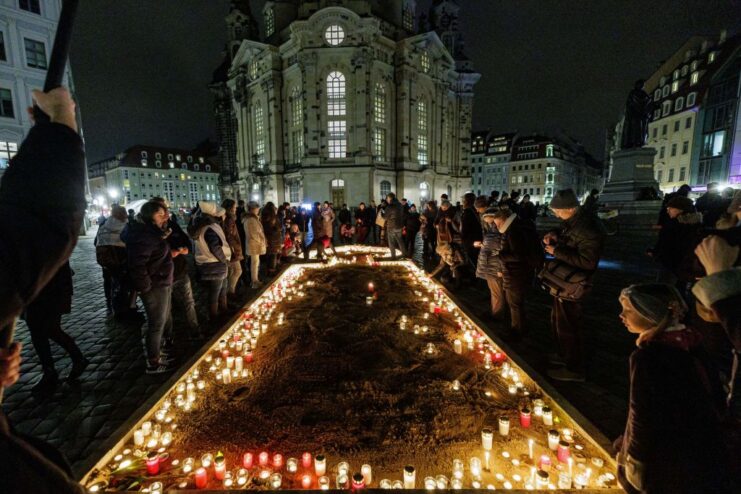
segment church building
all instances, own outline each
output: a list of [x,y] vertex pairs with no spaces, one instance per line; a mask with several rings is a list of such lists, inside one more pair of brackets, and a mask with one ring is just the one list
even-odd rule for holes
[[416,0],[272,0],[264,4],[260,23],[255,19],[248,0],[234,0],[227,18],[229,41],[225,61],[215,74],[211,87],[215,102],[224,194],[247,200],[299,203],[329,200],[335,204],[377,201],[391,191],[418,204],[446,193],[455,201],[471,188],[470,159],[473,88],[480,77],[464,54],[463,38],[458,27],[459,6],[453,0],[435,0],[428,15],[418,15]]

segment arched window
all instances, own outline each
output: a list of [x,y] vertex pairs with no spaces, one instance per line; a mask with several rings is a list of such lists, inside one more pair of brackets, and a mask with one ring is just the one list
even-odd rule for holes
[[327,43],[333,46],[338,46],[344,41],[345,37],[345,31],[341,26],[337,25],[330,25],[325,31],[325,39]]
[[385,180],[380,182],[380,191],[381,199],[385,199],[385,198],[391,191],[391,183]]
[[265,161],[265,146],[264,123],[264,119],[263,110],[261,105],[259,102],[255,104],[254,111],[255,142],[255,156],[256,164],[260,166],[264,165]]
[[427,182],[423,182],[419,185],[421,201],[425,201],[429,196],[429,190],[430,186]]
[[417,160],[420,165],[425,166],[429,164],[428,145],[429,141],[428,132],[428,109],[427,102],[421,98],[417,103],[417,129],[418,133],[417,142]]
[[304,146],[303,119],[303,101],[301,93],[301,89],[297,86],[293,90],[291,94],[291,138],[293,163],[299,164],[303,156]]
[[546,148],[546,157],[553,157],[554,147],[552,144],[548,144]]
[[334,159],[340,159],[347,157],[347,125],[346,116],[347,112],[346,91],[346,80],[343,73],[336,71],[332,71],[327,77],[326,83],[327,87],[327,109],[329,158]]
[[409,32],[412,32],[414,28],[414,13],[411,6],[407,4],[404,8],[402,20],[403,26],[404,29]]
[[374,118],[375,126],[373,130],[373,154],[376,160],[383,161],[386,159],[386,91],[385,86],[381,83],[375,84],[374,99]]
[[273,9],[268,9],[265,13],[265,29],[266,37],[269,37],[273,35],[275,30],[275,18]]
[[421,67],[424,73],[426,73],[426,74],[430,72],[431,65],[430,58],[429,54],[427,50],[424,50],[421,55]]
[[288,185],[289,191],[289,201],[292,203],[300,203],[300,185],[298,181],[293,181]]

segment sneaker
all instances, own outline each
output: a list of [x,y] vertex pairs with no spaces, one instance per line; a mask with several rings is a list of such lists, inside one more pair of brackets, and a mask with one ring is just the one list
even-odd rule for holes
[[31,390],[34,393],[44,394],[51,393],[56,389],[59,383],[59,379],[56,373],[45,372],[39,382],[34,385]]
[[175,367],[170,363],[165,362],[161,357],[159,362],[155,364],[147,363],[146,370],[146,374],[152,375],[157,374],[161,374],[171,372],[175,370]]
[[559,381],[570,382],[585,382],[586,378],[584,374],[571,371],[564,367],[565,368],[555,369],[548,371],[548,376],[555,380]]
[[160,353],[160,359],[159,357],[160,362],[164,363],[169,364],[176,361],[178,359],[177,358],[174,354],[174,352],[167,351],[165,350],[161,350]]

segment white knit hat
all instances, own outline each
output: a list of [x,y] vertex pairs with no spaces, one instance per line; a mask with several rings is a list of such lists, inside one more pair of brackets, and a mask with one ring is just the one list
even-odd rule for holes
[[211,201],[199,201],[199,207],[203,213],[211,216],[224,218],[226,214],[226,210],[220,206],[216,203]]

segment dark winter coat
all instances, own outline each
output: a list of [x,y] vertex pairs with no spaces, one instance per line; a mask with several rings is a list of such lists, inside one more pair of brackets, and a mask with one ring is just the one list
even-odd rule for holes
[[707,228],[714,228],[716,223],[727,207],[727,205],[721,196],[717,193],[707,192],[695,201],[695,206],[698,212],[702,214],[703,218],[703,225]]
[[[67,261],[77,242],[85,211],[85,162],[82,141],[78,134],[68,127],[57,123],[37,123],[32,127],[16,155],[11,161],[0,183],[0,258],[0,327],[6,326],[32,301]],[[75,481],[69,466],[61,454],[48,444],[15,433],[4,415],[0,411],[0,492],[32,492],[40,494],[84,494],[84,489]]]
[[421,228],[420,215],[418,212],[408,212],[406,216],[406,221],[405,225],[406,231],[407,236],[415,236],[420,229]]
[[84,189],[85,179],[85,166],[82,142],[78,134],[65,125],[53,123],[41,124],[33,126],[3,175],[0,185],[0,284],[0,328],[10,323],[39,292],[68,259],[77,242],[86,206]]
[[34,311],[37,313],[44,311],[56,314],[70,314],[72,307],[73,285],[73,272],[70,266],[69,261],[61,266],[55,275],[42,290],[31,304],[27,307],[27,311]]
[[463,209],[461,217],[461,229],[460,234],[463,247],[468,251],[472,251],[474,242],[478,241],[482,241],[483,237],[481,223],[474,208],[470,207]]
[[568,220],[564,221],[558,234],[558,241],[554,253],[555,258],[569,265],[585,271],[596,271],[604,245],[604,230],[596,217],[586,214],[579,209],[575,215]]
[[275,254],[280,253],[283,245],[283,237],[280,223],[276,217],[271,221],[267,221],[261,220],[266,241],[266,254]]
[[135,289],[142,293],[147,293],[151,288],[167,287],[172,285],[173,281],[174,266],[169,245],[167,241],[167,233],[153,224],[136,221],[129,223],[122,234],[122,239],[127,243],[127,257],[130,277]]
[[530,222],[534,224],[536,220],[537,214],[535,206],[532,202],[524,202],[520,204],[520,210],[517,216],[524,221]]
[[524,288],[530,284],[536,269],[542,261],[543,255],[536,233],[530,223],[516,217],[502,234],[502,248],[499,254],[499,258],[503,264],[503,283],[505,288]]
[[363,210],[357,209],[355,212],[355,221],[358,226],[366,227],[366,228],[372,225],[370,217],[370,211],[367,207]]
[[484,223],[482,227],[483,234],[482,247],[479,253],[476,271],[476,276],[481,279],[492,280],[499,278],[498,274],[503,272],[503,264],[498,254],[502,250],[503,236],[500,234],[495,225],[491,225]]
[[236,215],[227,214],[224,223],[224,233],[232,252],[231,262],[244,260],[241,238],[239,232],[239,227],[242,221],[238,221]]
[[344,208],[339,211],[338,217],[340,225],[347,225],[351,224],[352,220],[352,215],[350,210],[345,208]]
[[431,209],[426,208],[422,214],[427,218],[426,228],[424,234],[426,238],[430,239],[434,239],[436,234],[435,229],[435,221],[437,217],[438,212],[437,208]]
[[685,494],[726,493],[731,492],[724,487],[728,471],[718,411],[722,408],[722,396],[718,379],[701,349],[698,338],[688,335],[678,335],[685,330],[662,334],[657,341],[647,343],[633,352],[630,358],[630,393],[628,418],[620,450],[618,475],[627,492]]
[[218,261],[212,262],[203,262],[199,264],[198,255],[196,251],[196,263],[200,279],[204,281],[222,280],[227,276],[229,260],[224,253],[223,245],[224,244],[218,234],[211,228],[206,228],[210,225],[217,225],[219,229],[221,226],[217,218],[207,214],[198,214],[194,219],[188,229],[198,248],[199,238],[202,234],[209,251]]
[[702,278],[693,286],[692,291],[699,303],[712,310],[716,318],[725,331],[736,352],[741,353],[741,310],[738,309],[741,305],[741,265]]
[[400,202],[395,199],[391,204],[387,204],[384,211],[384,217],[386,221],[386,229],[389,231],[395,231],[402,230],[405,225],[406,219],[406,214],[404,208]]
[[663,266],[677,276],[680,281],[690,281],[694,279],[692,268],[693,252],[700,240],[700,232],[702,228],[702,215],[698,213],[684,213],[674,219],[668,219],[660,230],[653,253],[657,261]]

